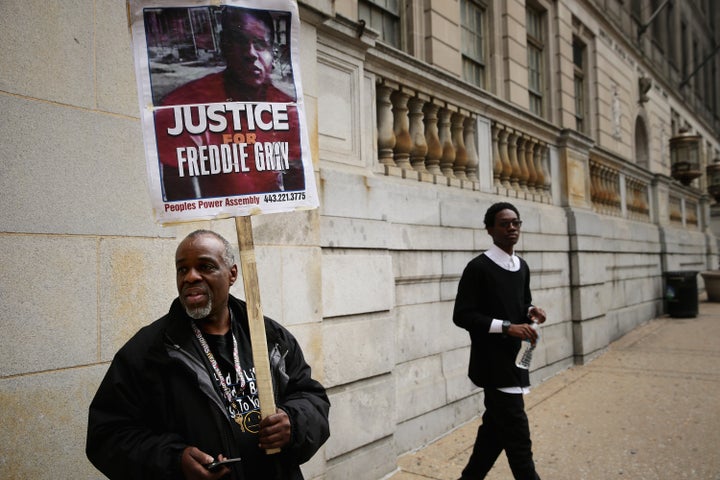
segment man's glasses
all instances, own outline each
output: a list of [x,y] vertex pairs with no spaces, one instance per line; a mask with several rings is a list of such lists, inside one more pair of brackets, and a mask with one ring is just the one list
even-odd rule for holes
[[512,220],[510,221],[501,221],[497,223],[497,226],[501,228],[507,229],[511,226],[515,228],[520,228],[523,222],[520,220]]

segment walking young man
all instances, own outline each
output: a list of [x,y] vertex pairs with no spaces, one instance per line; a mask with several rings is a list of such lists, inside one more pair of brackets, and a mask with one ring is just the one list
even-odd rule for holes
[[484,223],[493,243],[491,248],[468,263],[459,282],[453,316],[454,323],[468,331],[471,338],[471,350],[469,366],[469,376],[473,383],[484,389],[485,412],[470,459],[462,474],[461,480],[484,479],[502,451],[506,453],[515,480],[539,480],[533,460],[528,420],[524,408],[523,394],[527,393],[529,385],[528,370],[516,367],[515,362],[522,340],[537,341],[537,331],[531,327],[532,322],[544,323],[546,316],[544,310],[531,304],[530,273],[527,263],[513,252],[518,241],[522,222],[515,206],[505,202],[492,205],[485,214]]

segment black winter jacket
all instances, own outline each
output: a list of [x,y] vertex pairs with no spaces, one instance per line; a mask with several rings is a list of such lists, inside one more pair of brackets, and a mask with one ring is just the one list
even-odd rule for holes
[[[189,318],[177,298],[167,315],[143,328],[120,349],[113,360],[90,406],[86,452],[89,459],[99,470],[111,479],[181,479],[180,458],[185,446],[195,446],[214,457],[222,453],[227,457],[249,458],[248,453],[239,451],[234,438],[234,424],[196,345]],[[264,318],[276,405],[286,411],[290,419],[292,431],[290,444],[277,454],[266,455],[258,450],[250,455],[259,462],[255,471],[262,471],[262,479],[299,480],[303,478],[299,466],[311,458],[329,436],[328,416],[330,404],[324,388],[311,377],[311,371],[295,338],[283,327],[269,318]],[[235,320],[233,329],[241,328],[249,337],[246,305],[242,301],[230,295],[229,304]],[[236,465],[228,477],[234,480],[257,480],[243,475],[243,467]]]

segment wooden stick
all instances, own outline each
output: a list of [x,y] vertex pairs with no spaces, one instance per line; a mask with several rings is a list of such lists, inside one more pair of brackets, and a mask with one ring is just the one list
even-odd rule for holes
[[[235,217],[236,229],[240,254],[240,261],[246,299],[252,354],[255,369],[261,417],[265,418],[276,413],[270,368],[263,312],[261,304],[253,239],[251,217],[247,216]],[[281,449],[270,449],[265,452],[269,454],[277,453]]]

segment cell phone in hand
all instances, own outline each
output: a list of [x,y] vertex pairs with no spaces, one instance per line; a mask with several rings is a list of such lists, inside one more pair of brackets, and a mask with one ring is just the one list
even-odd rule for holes
[[207,464],[204,465],[207,470],[213,471],[217,470],[220,466],[227,465],[242,461],[241,460],[241,458],[237,457],[238,458],[233,458],[222,460],[215,461],[211,463]]

